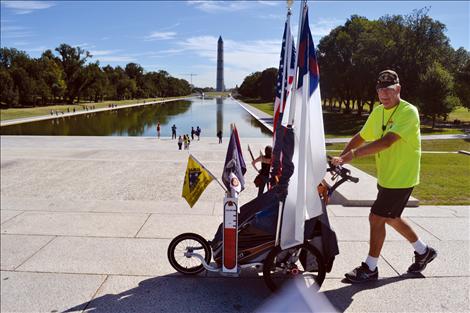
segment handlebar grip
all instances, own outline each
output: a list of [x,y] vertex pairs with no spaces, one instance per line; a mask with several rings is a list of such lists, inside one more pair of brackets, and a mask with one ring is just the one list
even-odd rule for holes
[[352,182],[356,183],[359,182],[359,178],[350,176],[348,176],[348,179]]

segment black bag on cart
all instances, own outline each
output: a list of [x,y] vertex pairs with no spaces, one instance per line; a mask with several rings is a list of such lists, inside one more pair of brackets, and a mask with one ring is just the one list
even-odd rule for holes
[[[238,263],[241,264],[257,262],[263,262],[270,250],[274,247],[280,199],[276,188],[269,191],[240,207],[240,212],[238,216]],[[322,207],[323,214],[305,222],[304,237],[322,253],[325,263],[327,272],[331,271],[335,256],[339,253],[336,234],[330,227],[325,205]],[[223,224],[220,225],[211,243],[214,259],[220,266],[222,258]],[[309,260],[303,260],[305,263]]]

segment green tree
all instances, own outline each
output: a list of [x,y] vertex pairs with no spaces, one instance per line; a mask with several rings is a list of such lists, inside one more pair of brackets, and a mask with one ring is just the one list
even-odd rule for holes
[[86,76],[83,71],[83,67],[85,63],[88,58],[92,57],[89,52],[79,47],[74,48],[66,44],[62,44],[55,49],[59,54],[60,61],[65,75],[66,89],[65,95],[68,103],[73,103],[76,97],[80,98],[80,94],[83,88],[86,83]]
[[420,78],[420,95],[418,103],[419,104],[421,113],[432,118],[432,128],[436,127],[435,126],[436,117],[440,116],[444,117],[453,110],[453,108],[460,103],[453,93],[454,84],[452,75],[438,62],[434,62]]

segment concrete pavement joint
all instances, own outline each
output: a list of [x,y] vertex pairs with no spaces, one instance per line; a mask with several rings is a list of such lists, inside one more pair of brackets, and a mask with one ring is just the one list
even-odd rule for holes
[[13,219],[19,216],[25,212],[26,211],[20,210],[7,210],[10,211],[20,211],[20,213],[3,221],[2,223],[1,221],[1,224],[5,224],[4,223]]
[[14,271],[23,265],[27,262],[32,258],[44,248],[48,245],[59,236],[55,236],[51,239],[45,244],[41,247],[29,257],[25,260],[19,265],[14,268]]
[[380,256],[392,269],[399,277],[400,275],[400,274],[396,268],[395,270],[395,267],[381,254]]
[[407,218],[412,221],[412,223],[416,225],[427,232],[440,241],[442,241],[442,239],[441,239],[432,233],[424,227],[422,226],[412,218]]
[[137,236],[147,222],[152,214],[148,214],[147,218],[146,219],[137,232],[134,236],[134,238],[137,238]]
[[98,293],[107,280],[110,275],[106,275],[104,279],[100,285],[87,303],[82,311],[83,312],[85,312],[90,304],[95,298]]

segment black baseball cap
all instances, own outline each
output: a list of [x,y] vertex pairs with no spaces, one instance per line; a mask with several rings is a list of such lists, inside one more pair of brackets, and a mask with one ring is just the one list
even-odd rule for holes
[[377,82],[376,89],[382,88],[386,88],[394,85],[399,84],[399,80],[398,76],[396,72],[392,70],[385,70],[381,72],[380,71]]

